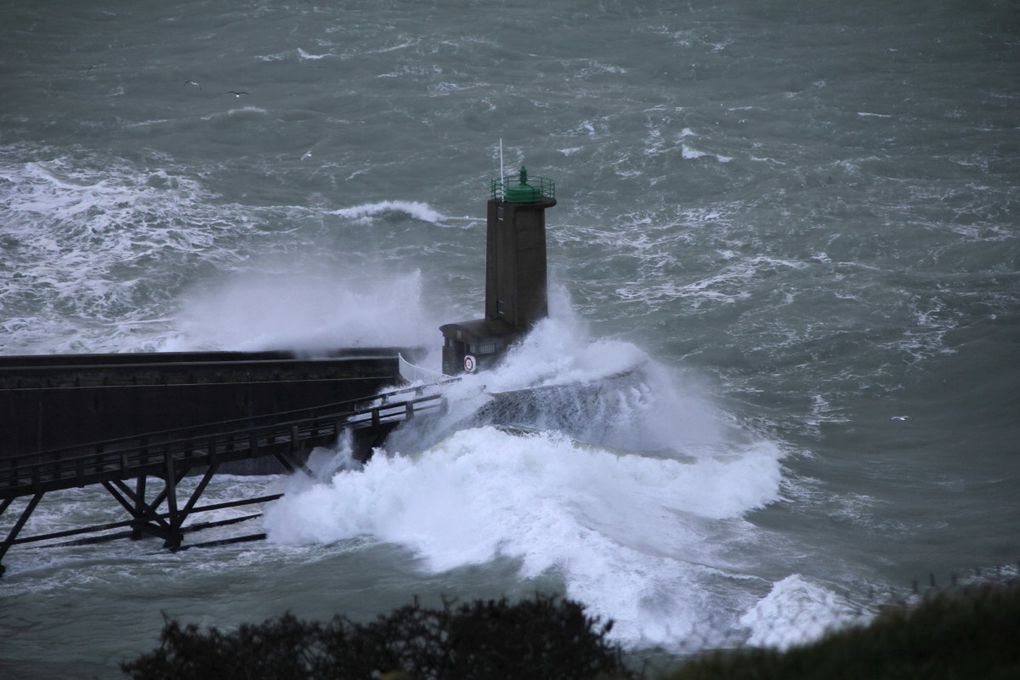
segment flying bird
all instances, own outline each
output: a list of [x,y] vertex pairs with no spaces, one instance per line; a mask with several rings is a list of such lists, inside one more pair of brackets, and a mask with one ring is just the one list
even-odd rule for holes
[[235,96],[235,98],[240,98],[240,97],[249,95],[249,92],[245,91],[234,90],[230,90],[225,94],[231,94]]

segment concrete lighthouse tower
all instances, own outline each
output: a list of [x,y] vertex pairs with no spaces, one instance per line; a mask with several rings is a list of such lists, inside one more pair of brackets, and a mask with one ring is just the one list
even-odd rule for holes
[[517,174],[491,181],[491,194],[487,206],[486,275],[485,319],[446,324],[440,328],[444,337],[443,372],[448,375],[474,371],[492,366],[511,344],[528,332],[534,324],[548,315],[545,210],[556,205],[554,184],[550,179],[529,176],[523,166]]

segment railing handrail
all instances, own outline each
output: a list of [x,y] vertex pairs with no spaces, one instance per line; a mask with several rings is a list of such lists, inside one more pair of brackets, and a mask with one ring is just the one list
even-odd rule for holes
[[492,199],[505,199],[508,190],[513,188],[526,186],[536,190],[539,199],[555,199],[555,181],[547,177],[527,175],[523,183],[519,174],[506,174],[505,176],[490,181],[490,194]]
[[161,445],[168,436],[182,435],[186,432],[195,432],[194,437],[210,433],[206,431],[212,429],[218,432],[221,427],[237,423],[255,423],[265,420],[275,420],[282,417],[333,409],[344,406],[369,403],[401,394],[419,391],[459,379],[453,378],[432,384],[401,388],[366,397],[345,400],[296,409],[203,423],[182,428],[175,428],[141,433],[65,446],[12,456],[0,457],[0,464],[34,458],[57,455],[66,452],[95,448],[101,446],[111,446],[116,444],[150,438],[158,438]]

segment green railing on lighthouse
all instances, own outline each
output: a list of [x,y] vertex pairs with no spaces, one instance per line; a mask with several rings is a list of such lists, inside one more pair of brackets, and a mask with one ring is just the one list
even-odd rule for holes
[[491,198],[502,200],[507,203],[535,203],[550,199],[555,199],[555,182],[547,177],[529,177],[525,167],[521,167],[520,171],[516,174],[506,175],[499,179],[490,180]]

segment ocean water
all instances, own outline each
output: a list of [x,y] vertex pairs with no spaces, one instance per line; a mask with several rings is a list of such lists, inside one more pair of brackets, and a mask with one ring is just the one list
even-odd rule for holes
[[[267,542],[169,554],[153,542],[11,549],[0,588],[0,669],[13,677],[117,676],[117,663],[154,647],[165,615],[225,628],[275,615],[373,617],[409,601],[562,592],[616,623],[612,635],[633,653],[677,654],[721,644],[788,645],[862,617],[917,578],[1017,566],[1020,537],[1020,8],[1013,0],[919,2],[739,0],[677,2],[341,2],[11,2],[0,7],[0,351],[4,354],[416,344],[432,349],[427,367],[439,369],[440,324],[481,315],[484,292],[484,206],[502,138],[506,163],[556,180],[558,205],[547,213],[553,312],[500,367],[447,388],[451,409],[442,419],[397,432],[364,470],[351,466],[343,444],[317,453],[318,480],[222,477],[209,486],[214,500],[283,489],[288,495],[243,525],[200,533],[201,539],[266,530]],[[104,494],[85,488],[46,496],[26,532],[122,519]],[[540,387],[541,410],[497,395]]]

